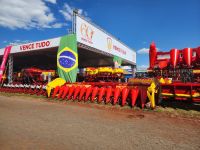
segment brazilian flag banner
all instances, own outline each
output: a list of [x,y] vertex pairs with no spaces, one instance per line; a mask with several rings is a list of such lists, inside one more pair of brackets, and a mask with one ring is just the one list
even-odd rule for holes
[[76,35],[75,34],[72,34],[68,35],[61,37],[59,48],[57,54],[57,69],[59,77],[67,81],[73,83],[71,82],[76,82],[76,80],[78,69],[78,59],[77,48],[77,44]]

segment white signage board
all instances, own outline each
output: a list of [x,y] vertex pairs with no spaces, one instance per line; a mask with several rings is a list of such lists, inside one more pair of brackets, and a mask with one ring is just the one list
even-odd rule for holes
[[127,60],[133,63],[136,63],[136,55],[135,51],[134,51],[121,42],[116,39],[112,36],[108,34],[104,31],[101,29],[96,27],[91,23],[85,20],[78,16],[76,16],[76,29],[77,41],[88,46],[92,47],[110,54],[115,55],[122,58],[122,59]]
[[[23,44],[14,46],[12,46],[11,51],[11,53],[16,53],[30,51],[36,50],[49,48],[58,47],[60,42],[60,37],[56,38],[46,40],[38,41],[30,43]],[[4,53],[4,49],[0,49],[0,55],[3,55]]]

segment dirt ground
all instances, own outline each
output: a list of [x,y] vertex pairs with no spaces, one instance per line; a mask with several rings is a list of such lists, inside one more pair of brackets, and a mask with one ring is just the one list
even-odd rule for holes
[[20,96],[13,96],[9,97],[0,95],[0,150],[67,150],[74,149],[72,150],[105,149],[142,150],[146,149],[151,150],[159,150],[164,149],[169,150],[173,149],[188,150],[196,150],[200,149],[200,120],[196,118],[171,117],[158,112],[149,112],[133,110],[123,111],[119,108],[115,109],[105,109],[92,104],[86,104],[82,105],[78,103],[56,103],[42,99]]

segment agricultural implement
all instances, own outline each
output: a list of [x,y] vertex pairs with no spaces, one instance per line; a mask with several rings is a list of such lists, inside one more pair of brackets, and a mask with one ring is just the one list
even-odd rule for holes
[[[150,66],[148,69],[149,78],[138,79],[136,78],[130,78],[127,83],[121,82],[123,79],[123,70],[119,68],[114,69],[109,67],[91,68],[86,68],[83,82],[69,83],[60,78],[56,78],[55,70],[43,70],[35,68],[30,68],[24,69],[19,73],[15,74],[14,81],[12,84],[4,81],[0,90],[0,92],[9,92],[30,94],[43,95],[54,99],[79,101],[100,103],[125,106],[128,105],[132,107],[137,106],[144,108],[147,103],[150,103],[151,108],[155,108],[161,101],[166,99],[181,100],[188,100],[192,102],[200,102],[200,47],[196,48],[186,48],[182,50],[173,49],[168,52],[157,52],[155,44],[153,42],[150,46]],[[50,82],[51,79],[55,79],[54,80]]]
[[[160,79],[161,98],[166,99],[184,100],[188,100],[194,102],[200,102],[200,47],[196,48],[185,48],[181,50],[176,49],[172,49],[168,52],[157,52],[156,47],[154,43],[153,42],[150,46],[149,57],[150,62],[150,66],[148,69],[149,76],[154,77]],[[169,79],[170,83],[163,79]]]
[[22,93],[29,94],[46,95],[45,93],[46,85],[51,79],[55,78],[56,75],[54,70],[43,70],[36,68],[32,68],[34,67],[30,68],[22,69],[21,72],[18,72],[14,73],[13,80],[13,82],[9,84],[6,78],[3,78],[1,85],[0,91],[3,92]]
[[110,67],[103,67],[95,68],[90,67],[86,68],[86,69],[84,77],[86,82],[91,82],[106,81],[115,82],[119,80],[122,80],[123,78],[123,74],[124,70],[120,68],[114,68],[114,69]]
[[[4,83],[0,89],[0,93],[1,92],[22,93],[29,94],[41,95],[62,100],[73,100],[89,102],[105,103],[106,104],[119,105],[123,106],[128,105],[132,107],[137,106],[144,108],[148,100],[148,97],[151,97],[152,93],[155,94],[155,90],[152,89],[156,87],[152,84],[153,79],[130,79],[128,83],[118,82],[112,80],[119,80],[123,75],[122,69],[114,69],[106,67],[102,68],[98,68],[98,74],[91,73],[91,70],[94,71],[94,69],[86,69],[86,77],[90,76],[90,80],[98,80],[98,82],[92,82],[86,81],[82,82],[70,83],[65,82],[62,78],[56,78],[56,79],[48,83],[46,77],[44,79],[43,74],[47,74],[51,73],[55,76],[55,72],[51,70],[44,70],[33,68],[23,69],[18,77],[15,77],[15,82],[9,84]],[[152,109],[155,105],[154,99],[150,98]],[[148,88],[150,92],[147,93]],[[94,79],[92,79],[92,75]],[[102,80],[108,81],[106,82]]]
[[152,108],[154,108],[156,102],[154,97],[157,92],[156,87],[157,89],[156,85],[153,81],[153,79],[130,79],[129,83],[109,82],[89,82],[67,83],[59,78],[58,78],[47,85],[47,96],[49,97],[56,98],[62,100],[66,99],[68,100],[87,101],[107,104],[109,103],[113,105],[119,104],[119,105],[123,106],[128,105],[132,107],[137,106],[135,105],[142,107],[140,108],[144,108],[149,98],[151,105]]

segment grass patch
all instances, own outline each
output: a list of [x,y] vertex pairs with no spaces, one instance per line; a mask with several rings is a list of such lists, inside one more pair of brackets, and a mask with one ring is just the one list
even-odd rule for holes
[[171,116],[176,117],[181,116],[179,117],[195,118],[200,119],[200,104],[187,102],[183,101],[165,101],[160,105],[162,106],[157,107],[155,110],[155,112],[166,113],[170,115]]

